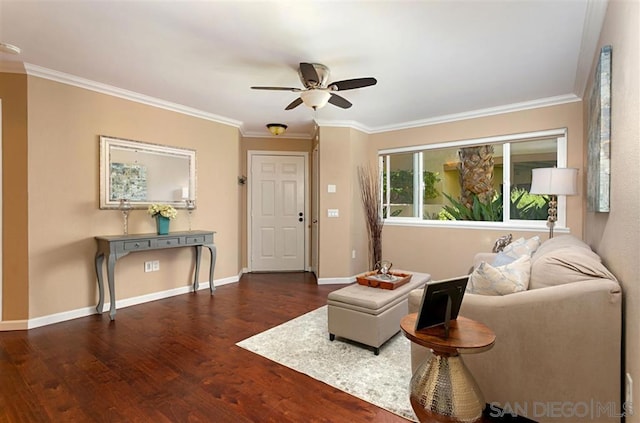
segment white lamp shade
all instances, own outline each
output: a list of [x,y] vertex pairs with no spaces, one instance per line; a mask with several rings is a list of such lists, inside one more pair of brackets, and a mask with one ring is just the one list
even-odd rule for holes
[[306,91],[302,91],[300,96],[304,104],[309,107],[316,109],[324,107],[328,102],[331,96],[329,92],[321,90],[315,89]]
[[538,168],[532,170],[532,181],[530,191],[531,194],[562,195],[577,195],[577,177],[578,169],[572,168]]

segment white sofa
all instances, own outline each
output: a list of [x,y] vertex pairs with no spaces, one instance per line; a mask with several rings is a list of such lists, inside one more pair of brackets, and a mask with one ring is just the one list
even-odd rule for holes
[[[620,421],[621,405],[621,376],[622,296],[621,288],[615,277],[602,264],[599,257],[582,241],[571,235],[557,237],[543,243],[531,257],[531,278],[528,290],[501,296],[489,296],[466,293],[463,300],[460,315],[482,322],[490,327],[496,334],[496,341],[492,350],[462,357],[477,381],[488,403],[530,418],[538,422],[609,422]],[[414,370],[430,354],[425,348],[412,344],[412,365]],[[422,289],[412,291],[409,296],[409,312],[417,312],[421,301]],[[481,261],[491,262],[493,254],[478,254],[475,259],[475,266]]]

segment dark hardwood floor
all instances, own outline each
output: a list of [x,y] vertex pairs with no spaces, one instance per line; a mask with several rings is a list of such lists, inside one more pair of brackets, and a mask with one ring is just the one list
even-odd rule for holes
[[246,274],[239,282],[219,287],[213,297],[205,290],[118,310],[116,320],[111,323],[107,313],[91,316],[27,331],[0,332],[0,422],[348,422],[407,422],[399,417],[329,386],[236,346],[237,342],[326,304],[326,295],[341,285],[317,286],[311,273],[288,273],[284,274]]

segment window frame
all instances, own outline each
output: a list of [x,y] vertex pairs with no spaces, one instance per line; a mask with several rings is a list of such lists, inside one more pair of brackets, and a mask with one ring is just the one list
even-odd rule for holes
[[[407,153],[414,153],[414,166],[417,184],[414,181],[414,198],[421,198],[424,187],[419,175],[423,173],[423,153],[427,151],[445,148],[466,147],[489,144],[498,145],[503,148],[503,169],[511,169],[511,143],[532,141],[552,138],[556,138],[556,157],[557,167],[567,167],[567,159],[568,133],[567,128],[555,129],[461,140],[414,146],[391,148],[378,150],[378,159],[380,174],[380,183],[382,188],[384,171],[390,174],[390,161],[384,158],[392,154]],[[503,195],[503,221],[499,222],[491,221],[471,221],[437,220],[423,219],[422,201],[414,201],[414,217],[383,217],[384,225],[400,226],[455,227],[473,229],[502,229],[544,231],[548,231],[547,220],[511,220],[510,215],[510,195]],[[566,196],[560,195],[557,200],[557,220],[553,231],[560,233],[568,233],[569,229],[566,223]],[[390,196],[391,178],[387,178],[386,185],[387,199],[383,198],[384,188],[380,193],[380,211],[384,210],[385,204],[389,204]],[[503,194],[511,191],[511,172],[503,172],[502,184],[503,188]]]

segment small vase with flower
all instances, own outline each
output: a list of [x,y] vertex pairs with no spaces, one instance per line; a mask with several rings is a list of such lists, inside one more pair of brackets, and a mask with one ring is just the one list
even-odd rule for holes
[[177,215],[177,210],[173,206],[165,204],[151,204],[148,208],[147,213],[152,217],[156,219],[157,233],[159,235],[165,235],[169,233],[169,226],[170,220],[175,218]]

